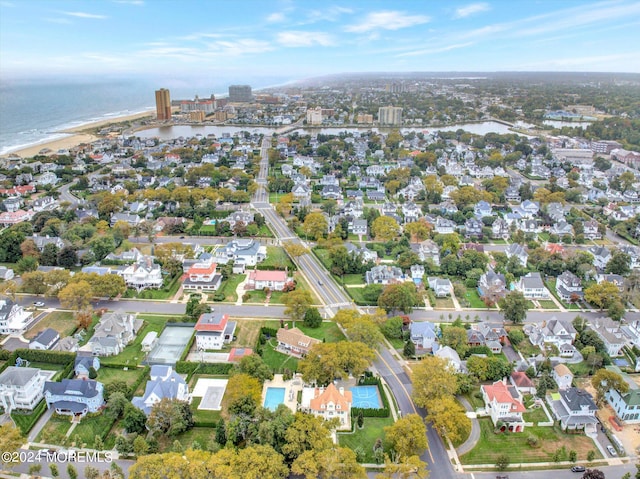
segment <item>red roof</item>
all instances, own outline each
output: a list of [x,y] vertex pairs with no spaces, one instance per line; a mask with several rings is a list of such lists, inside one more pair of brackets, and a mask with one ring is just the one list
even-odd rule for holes
[[249,275],[249,279],[255,281],[286,281],[287,277],[287,271],[273,271],[257,270],[255,271],[251,271]]
[[519,387],[523,387],[530,388],[534,386],[533,382],[531,380],[524,372],[515,371],[510,375],[515,385]]
[[508,387],[501,381],[497,381],[492,385],[483,385],[482,388],[487,395],[490,401],[495,401],[501,404],[510,404],[510,412],[525,412],[526,410],[522,402],[513,397]]
[[228,318],[228,314],[212,313],[206,313],[201,315],[199,319],[194,328],[197,331],[216,331],[221,332],[225,330],[227,324]]
[[242,357],[249,356],[253,354],[253,350],[250,348],[232,348],[230,351],[228,360],[231,362],[235,361],[239,361]]
[[217,267],[217,263],[212,263],[207,267],[200,267],[201,263],[196,263],[187,270],[187,275],[198,274],[211,274],[215,272]]

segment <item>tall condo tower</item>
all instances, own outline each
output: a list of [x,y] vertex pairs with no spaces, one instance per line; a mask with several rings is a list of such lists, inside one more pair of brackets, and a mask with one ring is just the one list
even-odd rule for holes
[[247,85],[229,85],[229,101],[233,103],[249,103],[253,101],[252,91],[251,86]]
[[387,106],[389,107],[380,107],[378,114],[378,121],[380,125],[397,126],[402,124],[402,113],[403,109],[400,107]]
[[171,106],[170,93],[168,89],[162,88],[160,90],[156,90],[155,93],[156,100],[157,120],[162,121],[171,119]]

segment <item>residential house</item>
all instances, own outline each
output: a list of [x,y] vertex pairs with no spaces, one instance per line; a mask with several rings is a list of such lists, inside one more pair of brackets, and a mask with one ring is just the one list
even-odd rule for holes
[[451,220],[440,217],[437,217],[435,225],[435,229],[436,233],[441,234],[450,234],[455,232],[457,226],[455,222]]
[[355,256],[361,256],[361,260],[363,263],[372,262],[377,262],[378,258],[378,253],[375,251],[369,249],[362,244],[357,246],[350,242],[345,242],[344,246],[349,254]]
[[483,200],[477,203],[474,207],[474,215],[478,218],[489,217],[493,216],[492,206],[487,202]]
[[515,284],[515,289],[523,293],[524,297],[528,299],[545,299],[549,298],[549,293],[544,284],[541,276],[539,272],[531,272],[520,278]]
[[486,346],[495,354],[500,354],[502,351],[502,345],[506,340],[507,334],[502,325],[484,322],[472,325],[471,329],[467,331],[468,345]]
[[233,321],[229,321],[229,316],[218,311],[213,311],[210,313],[205,313],[200,316],[194,328],[195,332],[196,346],[199,351],[212,350],[220,350],[226,344],[230,343],[233,339],[237,323]]
[[455,372],[462,372],[463,370],[462,362],[459,355],[455,350],[448,346],[443,346],[435,351],[434,355],[443,359],[447,360]]
[[505,249],[505,253],[508,258],[514,257],[517,258],[520,263],[523,267],[526,267],[528,259],[528,253],[526,247],[522,245],[516,243],[512,243]]
[[91,351],[93,355],[102,356],[118,355],[134,339],[142,324],[142,320],[138,319],[132,314],[110,312],[104,314],[96,326],[94,334],[87,344],[87,350]]
[[401,282],[405,281],[405,276],[400,268],[393,266],[381,265],[379,266],[375,266],[369,271],[365,272],[365,280],[367,284],[380,284],[384,285]]
[[153,258],[149,256],[144,256],[135,263],[126,267],[117,273],[123,278],[127,287],[134,288],[139,292],[145,289],[157,289],[163,286],[163,282],[162,273],[160,265],[153,262]]
[[508,386],[504,381],[498,381],[490,385],[482,385],[481,388],[487,414],[491,417],[494,426],[500,426],[501,431],[518,432],[523,432],[525,425],[522,415],[526,410],[520,395],[515,386]]
[[522,217],[529,218],[533,218],[537,216],[540,210],[540,206],[539,202],[529,200],[525,200],[518,206],[513,210],[519,212]]
[[286,284],[292,281],[288,276],[287,271],[278,271],[256,270],[249,272],[246,289],[253,290],[263,290],[267,288],[272,291],[280,291],[284,290]]
[[186,290],[199,290],[216,291],[220,288],[222,280],[222,275],[217,272],[217,263],[213,262],[210,257],[207,261],[197,262],[191,265],[183,278],[183,288]]
[[110,226],[113,227],[118,221],[122,221],[128,224],[133,227],[140,224],[142,222],[142,218],[137,214],[121,213],[114,213],[111,217],[110,222]]
[[526,234],[536,234],[542,232],[542,228],[536,219],[530,219],[524,218],[516,222],[518,228]]
[[426,240],[417,244],[413,243],[411,245],[412,250],[417,253],[419,257],[422,262],[428,261],[432,261],[436,265],[440,265],[439,246],[432,240]]
[[434,292],[436,297],[443,297],[450,296],[452,292],[452,284],[449,279],[434,277],[429,277],[427,280],[429,286]]
[[52,349],[53,351],[68,352],[77,352],[79,341],[74,337],[64,337],[57,342]]
[[583,295],[581,279],[571,272],[570,271],[566,271],[557,277],[556,284],[556,292],[561,299],[566,302],[573,302],[582,299]]
[[523,372],[519,371],[515,371],[511,373],[509,380],[513,386],[515,386],[518,391],[521,395],[527,394],[536,395],[536,389],[535,385],[531,379]]
[[556,383],[559,389],[567,389],[572,386],[573,378],[573,374],[565,364],[561,363],[553,367],[552,373],[552,377]]
[[483,228],[484,224],[479,219],[475,218],[470,218],[465,221],[464,229],[465,227],[465,238],[481,238],[483,235]]
[[342,199],[342,191],[340,187],[336,185],[324,185],[321,191],[321,195],[323,199],[331,199],[335,200]]
[[302,402],[301,406],[303,411],[310,413],[325,420],[338,419],[340,425],[337,429],[351,429],[351,420],[352,392],[345,390],[341,387],[337,388],[332,382],[325,388],[305,388],[303,391]]
[[64,379],[60,382],[55,382],[47,381],[44,386],[44,396],[49,409],[53,408],[57,414],[63,415],[84,416],[88,413],[97,413],[104,404],[103,389],[103,384],[94,380],[86,379]]
[[510,231],[508,223],[502,218],[497,218],[493,223],[491,227],[492,229],[492,237],[495,239],[508,239],[510,235]]
[[6,212],[0,213],[0,225],[9,226],[23,222],[30,221],[33,215],[31,211],[25,211],[21,209],[13,212]]
[[599,284],[605,281],[610,282],[616,285],[621,293],[623,292],[624,284],[624,279],[621,275],[615,274],[607,274],[601,273],[596,276],[596,282]]
[[557,320],[554,316],[548,321],[543,321],[536,323],[526,324],[523,329],[524,333],[528,336],[532,345],[537,346],[544,349],[546,343],[553,345],[559,349],[565,344],[573,344],[577,336],[577,332],[569,320]]
[[499,273],[495,273],[491,268],[480,277],[477,288],[480,298],[486,297],[492,299],[494,302],[506,295],[507,291],[506,279],[504,275]]
[[136,407],[140,409],[148,416],[151,413],[152,407],[163,399],[191,402],[192,398],[185,381],[171,366],[161,365],[152,365],[150,373],[150,379],[146,384],[144,395],[142,396],[133,397],[131,403]]
[[248,211],[235,211],[231,213],[226,218],[222,220],[228,222],[231,229],[232,229],[239,223],[246,225],[250,223],[254,222],[254,214]]
[[599,231],[598,226],[598,222],[594,220],[590,220],[583,223],[583,230],[584,230],[583,234],[586,239],[590,240],[601,239],[602,236]]
[[368,233],[368,227],[367,220],[363,219],[354,219],[351,223],[349,227],[349,233],[361,236],[360,235],[366,236]]
[[563,237],[567,235],[573,236],[573,227],[569,224],[564,219],[557,222],[549,228],[549,234],[554,234],[560,236],[558,237]]
[[296,357],[303,357],[308,353],[312,346],[321,342],[320,340],[307,336],[299,328],[279,328],[276,334],[276,338],[278,342],[277,351]]
[[505,195],[505,200],[509,202],[519,202],[521,201],[520,190],[519,188],[512,185],[506,188],[504,195]]
[[596,432],[597,428],[598,420],[595,415],[597,411],[597,407],[591,395],[585,390],[573,387],[558,390],[558,399],[548,399],[556,419],[560,421],[561,428],[564,430],[581,430],[588,434]]
[[[366,197],[367,195],[367,199],[378,202],[378,201],[383,202],[386,198],[385,192],[377,190],[367,190]],[[363,195],[354,194],[356,195],[348,196],[351,199],[362,199]],[[358,192],[362,193],[359,189]]]
[[37,334],[37,336],[32,339],[29,344],[29,349],[46,350],[51,350],[60,338],[59,332],[51,328],[47,328]]
[[416,285],[422,284],[423,278],[425,274],[425,269],[423,265],[419,264],[415,264],[410,267],[410,272],[411,278]]
[[623,355],[622,349],[626,343],[625,336],[620,326],[620,322],[612,320],[611,318],[605,317],[601,317],[591,322],[590,326],[604,342],[607,352],[610,357],[615,357]]
[[640,247],[635,246],[631,245],[620,245],[618,249],[629,256],[629,267],[632,269],[636,269],[640,268]]
[[6,211],[10,213],[12,213],[19,210],[23,205],[23,201],[21,197],[16,196],[14,197],[10,197],[4,200],[3,200],[2,204],[4,205]]
[[246,267],[255,266],[266,259],[267,252],[266,247],[262,245],[253,239],[249,238],[245,239],[238,238],[231,241],[223,247],[218,248],[215,252],[214,260],[219,264],[226,264],[230,261],[234,263],[243,263]]
[[620,420],[627,424],[640,424],[640,388],[636,382],[627,374],[623,372],[616,366],[606,366],[607,369],[620,375],[629,386],[628,392],[622,393],[613,388],[609,389],[605,394],[605,398],[611,406]]
[[4,407],[5,414],[17,409],[31,411],[40,402],[43,397],[43,390],[45,382],[52,374],[37,368],[9,366],[0,374],[0,406]]
[[8,281],[14,278],[14,270],[5,266],[0,266],[0,280]]
[[429,321],[419,321],[421,322],[412,321],[410,325],[410,339],[419,349],[434,352],[438,350],[439,346],[437,340],[436,325]]
[[293,194],[294,199],[298,201],[302,204],[306,204],[310,202],[311,196],[311,188],[305,184],[301,183],[298,183],[293,186],[291,193]]
[[8,298],[0,298],[0,334],[19,334],[24,332],[33,319],[33,313],[31,312],[25,311],[23,307],[17,304],[12,300]]
[[606,247],[602,246],[595,245],[588,248],[588,250],[594,257],[594,266],[599,270],[604,270],[607,264],[612,256],[610,251]]
[[402,205],[402,212],[404,216],[405,223],[413,222],[417,221],[422,214],[420,207],[411,201]]
[[89,378],[91,367],[97,372],[100,368],[100,361],[98,357],[93,355],[88,352],[81,351],[77,353],[74,364],[74,369],[75,375],[77,379],[87,379]]

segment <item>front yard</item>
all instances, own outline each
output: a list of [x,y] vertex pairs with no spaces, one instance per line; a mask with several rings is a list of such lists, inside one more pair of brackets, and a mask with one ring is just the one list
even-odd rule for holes
[[355,431],[351,433],[338,434],[339,445],[347,447],[355,451],[358,449],[362,450],[364,454],[362,463],[375,463],[373,448],[378,438],[383,439],[383,446],[385,445],[384,440],[385,436],[384,427],[394,425],[393,416],[385,418],[380,418],[368,417],[364,418],[363,428],[359,429],[355,424]]
[[[501,455],[505,454],[509,457],[511,464],[542,462],[553,462],[554,453],[564,447],[566,451],[566,457],[562,460],[568,460],[568,453],[572,450],[577,451],[577,461],[586,461],[588,452],[592,450],[596,452],[596,458],[602,457],[591,439],[583,435],[573,435],[565,434],[556,427],[526,427],[523,433],[494,433],[494,427],[490,418],[480,418],[481,437],[475,448],[460,458],[463,464],[494,464]],[[529,436],[537,438],[537,445],[533,447],[529,445]]]
[[69,336],[73,334],[77,327],[77,323],[72,312],[55,311],[47,315],[25,334],[23,335],[27,339],[32,339],[41,331],[48,328],[51,328],[55,330],[59,333],[61,338]]
[[224,301],[231,302],[236,302],[238,298],[236,291],[239,284],[246,278],[247,274],[232,274],[229,278],[223,281],[221,286],[218,292],[224,295]]
[[488,309],[486,305],[479,296],[476,289],[467,289],[464,298],[459,298],[459,301],[462,303],[466,302],[470,308]]

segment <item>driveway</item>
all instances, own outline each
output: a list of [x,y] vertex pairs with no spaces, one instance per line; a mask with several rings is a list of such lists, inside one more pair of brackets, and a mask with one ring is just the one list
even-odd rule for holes
[[51,408],[45,411],[45,412],[36,423],[31,430],[28,436],[28,442],[34,442],[37,436],[48,421],[52,415],[54,410]]
[[510,362],[518,362],[522,359],[520,356],[514,349],[510,343],[508,339],[507,339],[504,345],[502,350],[507,358]]

